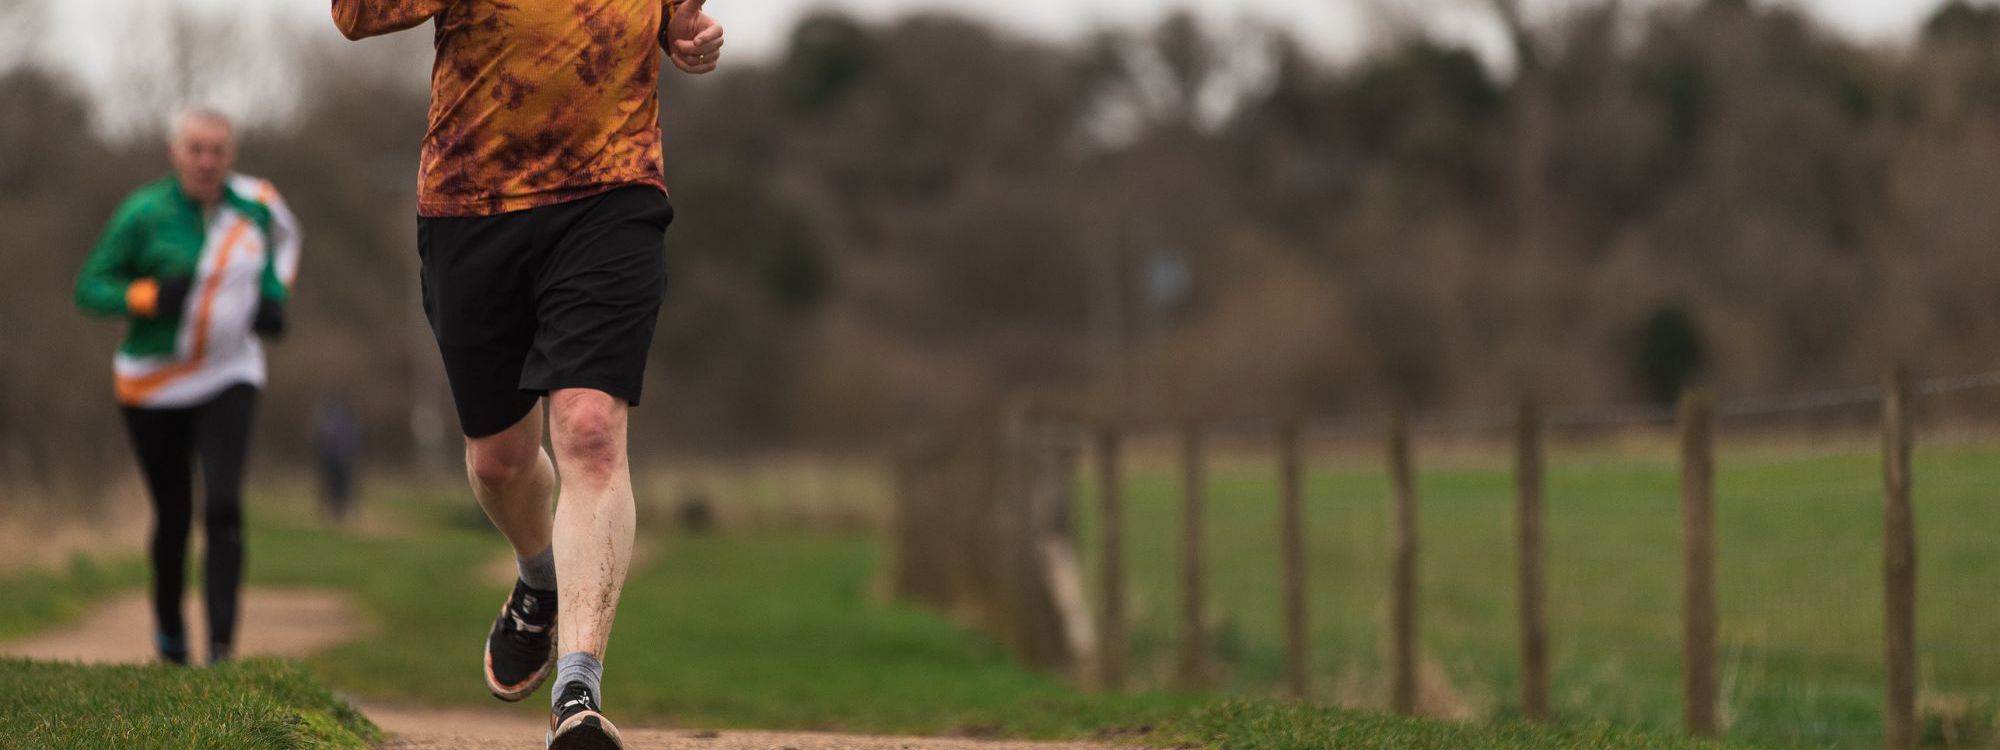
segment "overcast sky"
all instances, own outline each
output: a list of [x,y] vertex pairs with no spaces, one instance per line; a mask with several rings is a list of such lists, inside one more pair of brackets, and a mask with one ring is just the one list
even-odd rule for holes
[[[1456,32],[1481,34],[1469,28],[1483,23],[1487,15],[1476,11],[1485,5],[1481,0],[1226,0],[1202,3],[1155,0],[1013,0],[1004,4],[981,0],[750,0],[739,3],[716,0],[708,8],[721,19],[737,22],[749,35],[746,46],[766,49],[800,11],[821,4],[851,9],[864,15],[885,16],[916,8],[940,7],[991,18],[1032,33],[1060,36],[1074,35],[1108,23],[1121,24],[1144,23],[1176,8],[1191,7],[1213,21],[1232,21],[1246,16],[1279,23],[1300,33],[1319,48],[1336,56],[1357,47],[1364,39],[1368,6],[1436,9],[1423,14]],[[1828,22],[1859,37],[1890,39],[1905,35],[1943,0],[1787,0],[1824,18]],[[1528,0],[1529,7],[1559,8],[1563,0]],[[1456,6],[1467,10],[1450,12]]]
[[[1279,25],[1294,32],[1322,56],[1339,61],[1367,47],[1385,15],[1418,21],[1440,35],[1469,43],[1503,66],[1507,48],[1482,0],[1012,0],[1003,3],[990,0],[708,0],[707,9],[728,25],[728,50],[738,56],[765,57],[782,48],[792,23],[803,13],[819,7],[833,8],[871,19],[886,19],[918,10],[941,9],[985,19],[1027,35],[1069,40],[1100,28],[1144,26],[1177,9],[1190,8],[1206,20],[1223,26],[1250,21]],[[25,0],[46,12],[47,27],[36,50],[25,52],[64,66],[89,92],[111,94],[145,71],[158,51],[124,36],[133,28],[149,28],[174,5],[252,17],[254,27],[266,22],[292,24],[337,42],[326,0]],[[1805,8],[1825,23],[1859,39],[1888,44],[1907,39],[1918,23],[1946,0],[1752,0],[1766,4],[1783,3]],[[249,82],[212,99],[211,103],[253,117],[256,104],[285,98],[289,83],[282,51],[242,49]],[[115,110],[100,110],[99,126],[117,133],[144,124]],[[1532,14],[1547,16],[1578,0],[1524,0]],[[24,51],[0,49],[1,67]],[[278,58],[253,59],[260,53]],[[0,0],[1,5],[24,0]]]
[[[1477,12],[1482,0],[1215,0],[1207,2],[1164,0],[1012,0],[1003,4],[990,0],[712,0],[707,9],[728,24],[731,50],[754,55],[768,54],[781,44],[792,20],[813,7],[836,7],[865,17],[884,18],[919,9],[941,8],[985,18],[1031,34],[1068,39],[1104,25],[1145,24],[1176,8],[1191,7],[1208,19],[1225,23],[1253,17],[1294,29],[1318,49],[1334,57],[1355,49],[1365,41],[1369,7],[1422,8],[1417,14],[1449,33],[1477,37],[1484,35],[1485,15]],[[169,2],[232,8],[231,12],[289,15],[331,33],[327,18],[328,0],[294,0],[250,2],[239,0],[26,0],[47,4],[56,11],[54,37],[83,55],[100,51],[91,33],[95,20],[116,15],[123,9]],[[1852,35],[1870,39],[1893,40],[1906,35],[1943,0],[1763,0],[1797,4]],[[1528,0],[1530,8],[1558,8],[1567,0]]]

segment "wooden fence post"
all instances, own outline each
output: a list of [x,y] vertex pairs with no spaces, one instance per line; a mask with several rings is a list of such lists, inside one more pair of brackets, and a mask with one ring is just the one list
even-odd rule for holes
[[1302,500],[1302,461],[1299,422],[1287,419],[1279,428],[1281,507],[1280,526],[1282,581],[1287,650],[1287,672],[1289,692],[1294,699],[1305,700],[1310,691],[1307,646],[1307,623]]
[[1417,709],[1418,680],[1416,660],[1417,622],[1417,569],[1418,551],[1417,506],[1406,415],[1399,406],[1391,415],[1387,445],[1392,493],[1392,548],[1391,666],[1392,670],[1391,707],[1399,714],[1414,715]]
[[916,451],[905,442],[896,446],[891,458],[892,490],[892,511],[889,524],[890,538],[886,584],[890,596],[897,599],[914,598],[921,590],[916,571],[923,557],[921,547],[914,541],[920,537],[917,515],[920,506],[916,477]]
[[1525,717],[1536,722],[1549,719],[1544,576],[1543,571],[1543,457],[1539,409],[1533,399],[1524,397],[1519,406],[1516,443],[1516,470],[1519,595],[1519,622],[1522,665],[1522,698]]
[[1911,459],[1910,394],[1907,373],[1899,368],[1890,374],[1885,387],[1883,433],[1885,504],[1884,542],[1885,606],[1885,636],[1887,683],[1885,718],[1886,746],[1892,750],[1906,750],[1917,746],[1918,732],[1915,631],[1916,601],[1916,572],[1915,537],[1911,496]]
[[1113,691],[1122,689],[1125,677],[1126,640],[1125,591],[1122,544],[1123,520],[1123,492],[1120,462],[1121,437],[1116,427],[1108,426],[1099,431],[1097,456],[1099,465],[1100,519],[1100,550],[1102,558],[1101,604],[1102,634],[1098,679],[1101,689]]
[[1197,423],[1191,422],[1183,426],[1182,440],[1183,483],[1182,596],[1181,650],[1179,664],[1179,686],[1185,689],[1199,689],[1206,686],[1207,667],[1202,578],[1203,564],[1202,555],[1204,478],[1201,428]]
[[1713,409],[1708,395],[1697,391],[1683,395],[1680,412],[1682,475],[1684,571],[1683,581],[1685,722],[1690,733],[1710,738],[1716,734],[1717,687],[1714,671],[1717,621],[1713,577]]
[[1013,633],[1012,646],[1029,665],[1059,670],[1081,680],[1097,661],[1098,636],[1094,628],[1074,536],[1074,493],[1079,473],[1079,447],[1072,430],[1036,412],[1032,400],[1010,398],[1000,426],[1003,446],[994,528],[999,546],[1000,604],[1008,619],[1000,629]]

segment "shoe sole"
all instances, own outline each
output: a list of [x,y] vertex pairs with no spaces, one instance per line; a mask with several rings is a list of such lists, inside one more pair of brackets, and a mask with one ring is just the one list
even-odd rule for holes
[[551,730],[546,738],[545,745],[548,750],[625,750],[617,728],[601,714],[594,711],[583,711],[571,717],[556,728]]
[[[494,697],[506,702],[519,702],[531,695],[545,682],[552,672],[556,659],[554,644],[555,632],[553,625],[550,629],[551,647],[548,659],[539,669],[521,681],[510,685],[502,685],[494,673],[490,645],[497,632],[499,623],[497,619],[490,628],[488,637],[482,645],[482,656],[484,680],[489,691]],[[500,616],[505,617],[507,603],[503,602]]]

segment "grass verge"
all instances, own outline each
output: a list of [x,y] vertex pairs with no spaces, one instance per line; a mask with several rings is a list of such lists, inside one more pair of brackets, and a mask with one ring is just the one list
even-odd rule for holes
[[[1716,744],[1639,729],[1601,724],[1542,725],[1511,721],[1482,724],[1459,723],[1257,701],[1232,701],[1201,707],[1171,720],[1147,741],[1155,744],[1243,750],[1399,750],[1410,748],[1481,748],[1485,750],[1641,750],[1724,747]],[[1726,747],[1750,747],[1732,744]]]
[[336,698],[300,664],[257,658],[217,668],[192,669],[157,666],[92,666],[0,659],[0,695],[6,695],[8,709],[0,712],[0,733],[9,748],[106,748],[169,747],[214,750],[285,750],[367,748],[380,739],[379,732],[359,712]]

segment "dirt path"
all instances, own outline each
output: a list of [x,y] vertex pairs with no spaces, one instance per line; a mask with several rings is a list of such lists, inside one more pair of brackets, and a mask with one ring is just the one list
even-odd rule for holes
[[[252,588],[244,592],[239,655],[301,656],[361,636],[365,623],[345,596],[326,591]],[[383,750],[542,750],[546,721],[525,710],[436,709],[363,703],[362,710],[391,736]],[[928,738],[736,731],[712,732],[681,729],[653,729],[633,726],[623,728],[628,750],[1110,750],[1114,746],[1079,743],[1036,743]],[[0,644],[0,655],[45,660],[75,660],[91,663],[145,663],[153,660],[150,605],[143,594],[130,594],[101,603],[70,628]],[[206,643],[198,601],[191,598],[186,610],[193,644]]]
[[[1111,746],[1076,743],[1036,743],[976,740],[957,738],[928,738],[744,731],[701,731],[623,727],[621,732],[629,750],[1109,750]],[[383,746],[384,750],[542,750],[547,722],[511,712],[470,710],[414,710],[364,705],[367,715],[395,738]]]
[[[362,621],[344,596],[326,591],[254,588],[243,591],[238,656],[270,655],[299,656],[357,637],[362,632]],[[70,628],[0,644],[0,655],[43,660],[71,660],[97,664],[151,662],[154,658],[151,606],[145,594],[129,594],[100,603]],[[189,627],[189,641],[197,661],[204,660],[207,641],[202,605],[191,595],[182,608]]]

